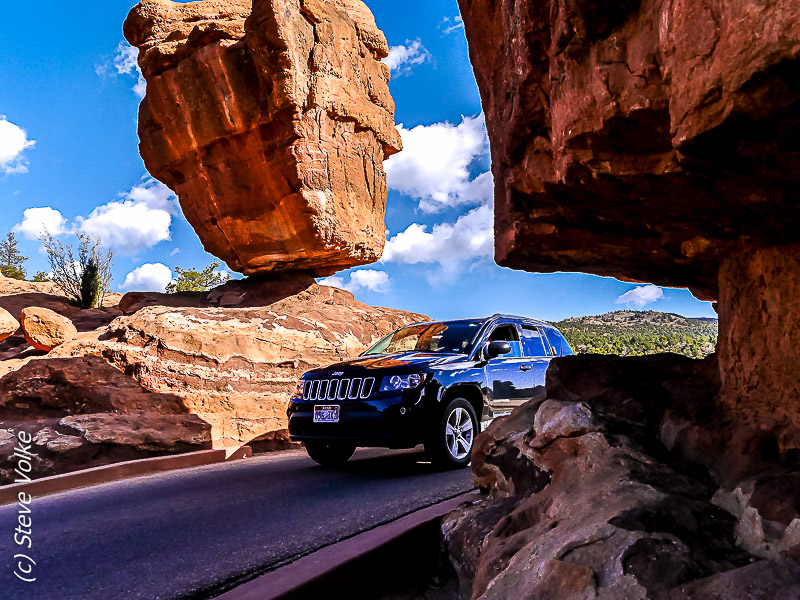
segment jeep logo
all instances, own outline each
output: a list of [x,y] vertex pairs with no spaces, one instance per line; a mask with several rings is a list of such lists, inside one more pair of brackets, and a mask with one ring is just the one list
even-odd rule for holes
[[344,372],[333,372],[332,376],[340,376],[344,374]]

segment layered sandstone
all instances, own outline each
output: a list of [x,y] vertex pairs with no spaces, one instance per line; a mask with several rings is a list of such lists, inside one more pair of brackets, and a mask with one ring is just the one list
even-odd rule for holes
[[[708,407],[719,388],[715,358],[698,361],[673,355],[633,358],[586,356],[555,358],[548,373],[547,392],[491,426],[477,438],[472,462],[477,484],[489,493],[483,500],[452,513],[443,523],[444,538],[460,579],[462,597],[485,600],[523,597],[561,600],[655,598],[678,600],[714,598],[792,598],[800,595],[800,509],[797,503],[798,482],[794,466],[777,462],[768,449],[770,434],[752,429],[747,438]],[[741,482],[734,484],[723,481],[732,460],[739,463]],[[737,457],[730,456],[725,438],[732,433],[740,436]]]
[[646,0],[638,2],[459,0],[472,60],[483,103],[491,146],[495,187],[496,257],[500,265],[534,271],[578,271],[691,288],[701,297],[717,298],[719,265],[740,242],[750,246],[779,245],[800,241],[796,206],[800,193],[800,158],[796,143],[800,127],[800,7],[791,0],[764,3],[699,0]]
[[369,9],[359,0],[208,0],[183,4],[166,0],[145,0],[132,9],[123,27],[127,40],[139,49],[139,62],[148,88],[139,113],[140,152],[150,173],[177,192],[183,212],[208,251],[224,260],[231,269],[248,275],[308,268],[321,275],[379,259],[385,240],[384,215],[387,189],[382,160],[401,149],[401,141],[394,125],[394,105],[388,89],[389,70],[379,61],[388,54],[388,46]]

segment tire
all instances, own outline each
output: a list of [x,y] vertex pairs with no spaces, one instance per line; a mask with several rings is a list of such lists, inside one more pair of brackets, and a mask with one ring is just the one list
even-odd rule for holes
[[478,424],[474,409],[468,401],[462,398],[456,398],[447,405],[432,429],[425,444],[426,452],[434,464],[445,467],[457,468],[467,466],[470,462],[475,437],[478,432]]
[[308,455],[314,461],[320,465],[327,466],[339,466],[345,464],[353,454],[356,448],[354,444],[350,444],[345,442],[329,441],[325,442],[321,441],[308,441],[305,444]]

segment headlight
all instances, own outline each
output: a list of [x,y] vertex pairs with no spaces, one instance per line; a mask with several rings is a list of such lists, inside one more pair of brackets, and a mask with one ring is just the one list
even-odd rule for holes
[[293,397],[297,397],[302,398],[304,394],[304,389],[305,381],[301,379],[301,380],[298,381]]
[[405,375],[396,375],[384,377],[380,389],[381,392],[401,390],[404,389],[413,389],[418,387],[423,383],[424,379],[422,375],[415,373],[411,374]]

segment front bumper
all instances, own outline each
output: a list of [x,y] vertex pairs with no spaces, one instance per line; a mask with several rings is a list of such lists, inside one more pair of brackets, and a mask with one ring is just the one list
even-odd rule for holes
[[[394,393],[379,393],[365,400],[321,401],[307,401],[293,398],[287,412],[289,420],[289,432],[291,439],[299,441],[322,440],[348,441],[360,446],[371,446],[397,448],[412,447],[423,441],[423,427],[426,411],[420,399],[420,392],[406,391]],[[313,411],[315,405],[340,405],[339,423],[313,423]]]

